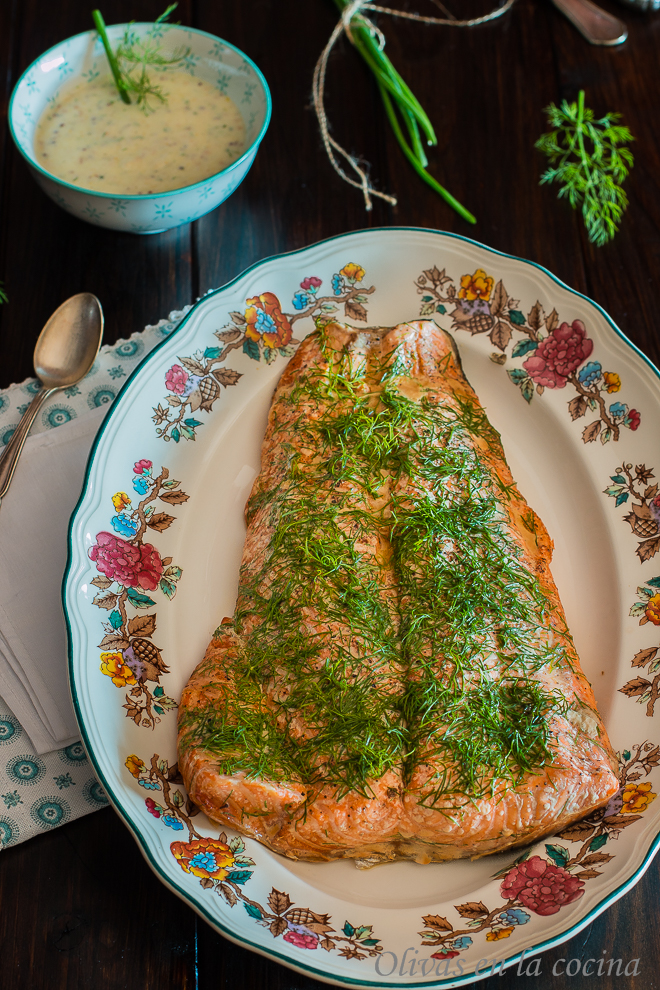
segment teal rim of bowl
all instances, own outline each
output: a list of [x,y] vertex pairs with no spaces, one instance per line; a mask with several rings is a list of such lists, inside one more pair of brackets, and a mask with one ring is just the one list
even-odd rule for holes
[[[68,182],[47,171],[27,154],[20,139],[16,135],[13,124],[13,115],[14,103],[20,84],[29,72],[50,54],[54,52],[62,45],[82,37],[99,33],[91,29],[63,40],[44,52],[24,70],[14,87],[10,98],[7,117],[10,133],[15,145],[20,153],[32,168],[48,179],[66,188],[82,194],[104,198],[140,201],[181,194],[195,189],[237,168],[252,152],[257,150],[269,125],[272,113],[272,100],[269,87],[263,74],[256,64],[238,47],[213,34],[196,28],[179,25],[171,25],[217,41],[239,54],[251,66],[262,86],[266,97],[266,110],[262,126],[257,136],[242,155],[224,169],[190,185],[171,190],[164,190],[158,193],[142,194],[126,194],[110,193],[88,189]],[[153,24],[155,22],[132,22],[133,27],[140,27]],[[108,25],[108,29],[128,27],[128,24]]]

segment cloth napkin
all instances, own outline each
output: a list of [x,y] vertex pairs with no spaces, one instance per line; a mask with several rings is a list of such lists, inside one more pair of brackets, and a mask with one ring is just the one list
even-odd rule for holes
[[[92,370],[82,382],[51,397],[32,428],[10,488],[0,507],[0,802],[0,848],[19,842],[46,828],[54,827],[108,803],[91,770],[82,746],[68,690],[66,637],[60,597],[62,577],[66,565],[68,520],[80,494],[88,455],[95,435],[124,381],[147,353],[176,328],[190,306],[128,338],[102,348]],[[34,378],[0,392],[0,448],[6,444],[39,384]]]
[[109,407],[105,405],[95,409],[87,416],[69,421],[57,429],[28,438],[10,488],[0,508],[0,693],[28,735],[37,754],[43,754],[74,742],[79,734],[69,694],[64,659],[66,655],[65,625],[60,602],[61,577],[66,566],[68,520],[79,495],[88,455],[95,435]]

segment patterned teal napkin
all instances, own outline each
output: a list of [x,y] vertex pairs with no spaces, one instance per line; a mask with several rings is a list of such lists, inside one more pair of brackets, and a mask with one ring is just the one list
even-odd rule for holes
[[[171,312],[167,320],[163,319],[126,339],[122,339],[112,346],[103,346],[90,372],[82,382],[57,393],[45,403],[31,430],[31,435],[55,428],[96,408],[113,402],[124,382],[137,365],[151,350],[174,330],[191,306],[187,306],[183,310]],[[0,391],[0,448],[7,443],[39,385],[37,378],[31,378]]]
[[64,748],[42,756],[34,754],[30,742],[18,721],[0,699],[0,850],[108,805],[108,800],[102,787],[94,775],[81,742],[76,742]]

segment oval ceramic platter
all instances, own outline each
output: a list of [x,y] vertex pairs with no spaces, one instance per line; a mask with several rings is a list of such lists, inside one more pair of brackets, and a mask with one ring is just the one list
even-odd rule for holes
[[[660,829],[660,731],[654,712],[660,691],[660,463],[658,373],[597,306],[534,264],[498,253],[464,238],[428,230],[391,228],[347,234],[258,264],[223,288],[205,296],[127,381],[96,440],[80,502],[72,520],[64,599],[69,630],[71,687],[84,741],[102,783],[158,876],[222,934],[303,973],[349,987],[453,987],[569,938],[635,883],[656,851]],[[446,864],[393,863],[362,872],[349,861],[322,864],[294,863],[204,818],[187,800],[176,766],[176,706],[182,689],[221,619],[232,614],[244,536],[243,507],[260,465],[260,448],[272,392],[291,353],[321,315],[365,327],[428,317],[455,335],[468,377],[501,435],[513,475],[555,539],[554,573],[582,662],[620,759],[621,789],[605,810],[526,851]]]

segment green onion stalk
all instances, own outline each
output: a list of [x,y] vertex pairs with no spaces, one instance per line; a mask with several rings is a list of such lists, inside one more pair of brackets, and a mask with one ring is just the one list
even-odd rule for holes
[[116,58],[110,44],[104,19],[99,9],[92,10],[92,17],[104,47],[116,86],[122,101],[127,104],[131,103],[129,94],[124,77],[120,69]]
[[[147,65],[162,68],[172,66],[182,61],[189,53],[189,49],[179,49],[169,56],[162,53],[153,30],[141,38],[134,36],[131,30],[132,22],[125,29],[123,38],[114,52],[111,46],[105,22],[100,10],[94,9],[91,14],[103,45],[118,93],[125,104],[135,103],[148,113],[152,110],[148,100],[152,99],[162,103],[167,103],[161,88],[153,82],[147,71]],[[155,26],[166,23],[173,10],[177,7],[177,3],[172,3],[154,22]]]
[[[428,160],[423,147],[422,133],[431,147],[437,145],[437,138],[430,120],[419,102],[380,46],[368,21],[358,13],[352,18],[350,26],[352,43],[364,60],[375,77],[389,122],[402,151],[417,173],[433,189],[467,222],[474,224],[477,220],[464,206],[427,171]],[[336,6],[343,12],[351,0],[335,0]],[[409,135],[406,139],[399,117],[403,122]]]

